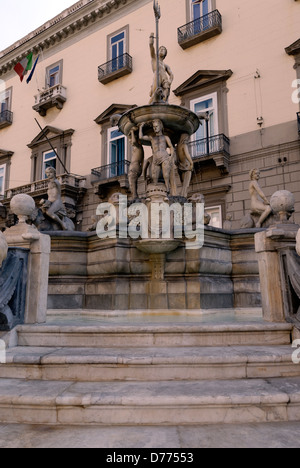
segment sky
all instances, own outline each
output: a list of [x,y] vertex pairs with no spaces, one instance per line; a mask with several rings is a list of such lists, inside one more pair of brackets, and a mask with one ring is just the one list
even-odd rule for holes
[[52,0],[48,1],[44,0],[0,0],[0,52],[32,31],[70,6],[74,4],[78,0]]

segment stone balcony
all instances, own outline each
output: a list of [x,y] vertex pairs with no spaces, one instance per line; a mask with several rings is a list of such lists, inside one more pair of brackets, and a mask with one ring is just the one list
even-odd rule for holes
[[222,33],[222,16],[218,10],[214,10],[208,14],[189,23],[179,28],[178,29],[178,42],[180,46],[184,49],[186,49],[210,38],[218,35]]
[[64,107],[63,106],[67,99],[67,89],[60,84],[46,89],[35,96],[35,104],[32,108],[42,116],[46,116],[47,110],[51,108],[55,107],[60,110]]
[[[86,189],[85,187],[86,183],[86,178],[72,174],[63,174],[56,177],[61,184],[62,196],[63,198],[68,197],[74,199],[75,196],[77,198],[81,195],[85,193]],[[47,195],[48,185],[48,178],[43,180],[37,181],[18,187],[11,189],[5,190],[5,195],[4,202],[6,203],[15,195],[24,193],[29,195],[35,199],[38,199]]]
[[0,129],[4,128],[8,126],[12,125],[13,121],[13,113],[10,111],[6,110],[0,113]]

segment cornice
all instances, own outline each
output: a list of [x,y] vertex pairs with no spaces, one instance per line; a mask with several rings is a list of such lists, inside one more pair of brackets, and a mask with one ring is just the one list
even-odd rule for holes
[[134,2],[137,0],[81,0],[29,34],[0,53],[0,77],[13,69],[15,65],[31,52],[36,55],[42,51],[53,48],[57,44],[62,42],[79,31],[88,28],[91,24],[101,21],[102,19],[114,14],[114,12],[123,6]]

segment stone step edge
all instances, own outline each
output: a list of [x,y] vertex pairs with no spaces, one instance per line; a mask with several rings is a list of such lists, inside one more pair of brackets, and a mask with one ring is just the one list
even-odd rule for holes
[[164,324],[115,324],[106,324],[94,326],[84,325],[73,326],[67,325],[20,325],[16,327],[16,331],[23,334],[27,333],[36,334],[70,333],[79,334],[97,334],[101,333],[114,334],[123,333],[134,334],[138,333],[143,334],[162,333],[166,334],[181,333],[207,333],[242,332],[275,332],[280,331],[292,332],[293,328],[293,324],[283,323],[262,323],[216,324],[180,324],[176,323]]
[[[37,352],[35,347],[31,347],[34,354],[30,354],[31,348],[27,347],[10,348],[6,357],[6,364],[1,365],[57,365],[74,364],[91,365],[95,364],[102,365],[201,365],[218,365],[222,364],[226,365],[245,364],[293,364],[292,357],[293,349],[289,346],[273,346],[278,352],[273,354],[271,350],[272,346],[266,347],[260,347],[252,346],[256,353],[251,355],[251,346],[230,346],[224,347],[159,348],[159,349],[161,356],[155,356],[158,350],[157,348],[113,348],[115,356],[109,355],[105,356],[105,348],[101,348],[101,355],[97,355],[96,348],[68,348],[77,354],[63,353],[64,347],[41,349]],[[147,349],[148,356],[137,356],[140,350],[144,350]],[[191,353],[190,357],[186,355],[180,356],[181,351],[184,355],[188,348]],[[208,350],[212,350],[214,355],[202,355]],[[177,349],[177,355],[171,355],[174,349]],[[26,349],[26,353],[22,354],[24,348]],[[93,350],[93,355],[88,354]],[[198,352],[198,356],[192,353]],[[111,347],[106,349],[111,351]],[[62,354],[57,355],[58,351]],[[165,356],[162,355],[165,351]]]

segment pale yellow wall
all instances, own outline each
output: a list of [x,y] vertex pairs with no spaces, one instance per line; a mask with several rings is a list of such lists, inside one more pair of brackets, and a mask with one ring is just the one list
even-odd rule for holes
[[[12,126],[0,131],[0,149],[15,151],[12,161],[10,187],[22,185],[30,181],[31,151],[26,145],[40,132],[33,118],[38,119],[42,126],[51,125],[64,130],[72,127],[75,131],[73,138],[71,172],[82,175],[88,175],[91,169],[101,165],[101,141],[100,128],[93,120],[113,103],[133,104],[142,105],[148,102],[152,76],[148,45],[149,34],[154,30],[152,1],[143,0],[141,9],[136,4],[128,8],[129,13],[124,16],[117,10],[114,17],[106,19],[101,26],[96,24],[44,53],[37,68],[36,76],[29,85],[20,82],[14,71],[5,76],[6,87],[13,86],[13,102],[14,122]],[[262,113],[267,127],[294,120],[299,106],[291,102],[292,82],[296,77],[293,58],[286,54],[284,48],[299,38],[300,3],[293,0],[217,0],[217,7],[223,16],[223,34],[184,51],[177,43],[177,28],[186,23],[186,0],[160,0],[162,14],[161,27],[161,41],[169,50],[167,61],[175,75],[173,90],[200,69],[231,69],[235,73],[228,81],[228,116],[230,137],[257,130],[256,118]],[[130,29],[130,45],[129,52],[133,57],[133,73],[105,86],[99,83],[97,77],[97,67],[107,61],[106,36],[128,24]],[[37,87],[44,87],[44,71],[46,67],[63,58],[63,84],[67,89],[67,100],[62,111],[55,109],[49,110],[46,117],[40,117],[32,108]],[[260,100],[259,83],[253,79],[257,68],[261,74],[262,110]],[[171,93],[170,104],[179,104],[180,100]],[[256,109],[255,86],[257,90],[258,109]]]

